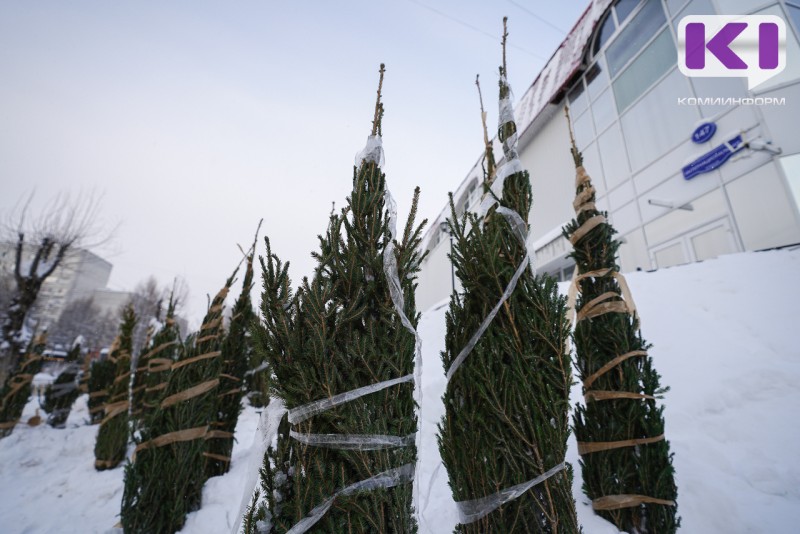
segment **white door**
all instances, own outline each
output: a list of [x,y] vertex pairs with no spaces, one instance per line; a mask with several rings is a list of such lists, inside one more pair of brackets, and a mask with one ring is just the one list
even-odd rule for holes
[[728,216],[699,227],[676,238],[651,248],[650,253],[652,264],[657,268],[663,268],[687,263],[715,258],[721,255],[739,251]]

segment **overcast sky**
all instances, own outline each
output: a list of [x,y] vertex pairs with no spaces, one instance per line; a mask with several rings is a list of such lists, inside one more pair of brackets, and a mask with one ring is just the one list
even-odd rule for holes
[[206,293],[216,293],[240,259],[237,242],[247,249],[260,218],[277,254],[290,262],[294,287],[312,271],[316,236],[324,231],[333,200],[341,209],[352,185],[352,166],[370,131],[380,62],[386,63],[383,127],[387,180],[404,222],[415,185],[421,187],[420,216],[434,219],[482,151],[482,136],[474,76],[480,73],[492,131],[497,119],[496,89],[503,15],[510,17],[508,61],[512,88],[520,98],[589,3],[585,0],[561,2],[542,0],[473,1],[409,0],[379,1],[215,2],[185,1],[69,2],[40,0],[35,2],[2,2],[0,9],[0,215],[7,213],[25,194],[36,189],[35,208],[59,192],[75,195],[92,191],[104,194],[102,217],[105,224],[121,223],[112,243],[98,252],[114,264],[109,287],[127,291],[151,274],[167,286],[176,275],[186,279],[191,293],[187,310],[192,326],[198,326],[206,307]]

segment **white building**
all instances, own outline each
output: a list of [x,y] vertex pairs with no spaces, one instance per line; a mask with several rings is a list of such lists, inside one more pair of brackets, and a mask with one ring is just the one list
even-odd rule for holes
[[[569,135],[563,108],[569,105],[578,146],[597,192],[599,210],[606,210],[622,242],[619,261],[622,271],[659,268],[711,258],[736,251],[757,250],[800,243],[800,138],[795,127],[800,115],[800,0],[593,0],[541,73],[515,105],[521,163],[530,172],[534,203],[529,219],[538,272],[548,272],[563,280],[571,276],[574,264],[568,257],[572,245],[561,236],[561,228],[574,217],[574,166],[569,150]],[[777,15],[786,22],[786,69],[748,92],[746,78],[688,78],[677,65],[677,26],[684,15]],[[448,237],[440,225],[451,213],[446,205],[422,241],[429,253],[421,268],[416,301],[421,311],[448,297],[452,287]],[[682,168],[740,135],[741,147],[718,168],[686,179]],[[453,194],[458,211],[475,208],[481,196],[483,174],[481,156]],[[693,132],[711,122],[717,132],[706,142],[693,142]]]
[[[55,323],[67,305],[78,300],[91,298],[103,313],[113,313],[131,297],[129,293],[105,289],[112,269],[112,264],[88,250],[77,248],[69,251],[54,272],[43,282],[36,303],[30,313],[29,320],[39,323],[40,328],[47,328]],[[0,270],[7,279],[13,272],[14,244],[0,242]],[[23,255],[23,262],[31,260]],[[9,290],[13,283],[9,280]]]

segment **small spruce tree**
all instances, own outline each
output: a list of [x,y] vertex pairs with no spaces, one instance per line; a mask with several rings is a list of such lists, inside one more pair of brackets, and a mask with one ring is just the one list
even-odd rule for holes
[[617,232],[595,205],[595,190],[583,166],[583,159],[572,138],[572,153],[577,172],[575,208],[577,216],[564,229],[564,236],[572,242],[577,274],[575,281],[579,294],[574,335],[578,375],[583,384],[585,403],[576,405],[574,424],[581,460],[584,493],[591,499],[595,511],[623,531],[639,533],[675,533],[680,523],[675,502],[677,495],[669,443],[664,438],[664,407],[655,402],[667,389],[660,386],[660,378],[647,351],[651,347],[641,336],[638,317],[630,299],[623,301],[623,288],[627,288],[616,261],[619,242],[613,236]]
[[[290,409],[374,384],[411,375],[414,369],[415,337],[402,324],[392,300],[383,261],[391,239],[386,200],[386,178],[380,167],[381,106],[379,85],[372,135],[365,153],[354,170],[352,192],[341,214],[332,214],[326,234],[320,237],[320,251],[314,254],[318,263],[312,281],[305,280],[292,300],[285,266],[268,249],[266,262],[262,259],[264,290],[262,298],[262,324],[255,339],[275,375],[274,391]],[[417,532],[412,500],[412,484],[408,477],[397,476],[394,486],[346,494],[336,493],[354,484],[390,470],[411,469],[417,458],[413,439],[417,429],[413,395],[414,383],[408,380],[339,405],[293,425],[291,465],[270,466],[278,471],[293,473],[291,495],[283,495],[274,532],[282,533],[334,496],[331,506],[307,532],[328,534],[366,532],[407,534]],[[394,252],[398,268],[400,291],[405,299],[405,314],[414,325],[418,320],[413,298],[414,278],[420,259],[417,249],[421,227],[413,227],[419,193],[417,189],[406,229]],[[319,440],[375,435],[394,437],[403,444],[375,450],[321,447]]]
[[109,355],[109,359],[114,362],[116,367],[114,380],[108,389],[108,400],[104,407],[104,417],[100,424],[95,445],[95,468],[99,470],[112,469],[121,463],[125,457],[130,436],[129,421],[130,397],[131,353],[133,342],[133,333],[137,320],[133,306],[129,304],[123,311],[119,335],[112,351]]
[[98,424],[104,419],[104,407],[109,397],[109,389],[113,383],[116,373],[116,362],[109,357],[112,352],[116,350],[115,344],[119,341],[117,338],[109,351],[109,353],[100,359],[94,360],[90,364],[87,382],[87,386],[89,395],[88,402],[88,407],[91,424]]
[[158,318],[161,312],[160,303],[146,330],[145,340],[141,348],[140,353],[136,356],[131,365],[133,375],[131,380],[130,399],[131,406],[130,408],[131,426],[133,431],[140,428],[145,411],[144,406],[144,400],[146,393],[147,382],[148,360],[152,355],[148,348],[151,344],[157,325]]
[[203,484],[207,479],[206,456],[207,440],[227,437],[227,433],[209,428],[216,419],[218,386],[221,367],[220,348],[223,336],[222,319],[224,300],[233,281],[233,275],[212,301],[199,332],[186,338],[180,360],[173,364],[163,397],[153,416],[148,418],[138,437],[135,457],[126,466],[121,511],[121,522],[126,533],[176,532],[185,524],[186,514],[200,507]]
[[66,366],[60,373],[51,386],[48,386],[45,392],[45,398],[42,407],[48,414],[47,423],[54,428],[63,428],[70,413],[72,405],[81,393],[78,382],[81,369],[78,362],[81,351],[80,343],[76,343],[66,357]]
[[32,338],[22,359],[18,364],[16,369],[7,376],[4,386],[0,391],[0,439],[10,435],[21,416],[24,408],[30,397],[32,388],[31,383],[34,375],[41,370],[42,358],[46,343],[46,334],[43,333]]
[[220,380],[217,421],[212,424],[215,429],[228,433],[230,435],[207,441],[208,449],[206,453],[208,473],[209,477],[222,475],[228,471],[234,442],[233,434],[242,408],[241,401],[244,390],[243,383],[253,349],[253,345],[249,330],[256,318],[250,296],[253,285],[253,264],[255,244],[246,258],[245,273],[241,292],[233,307],[229,328],[221,347],[222,369]]
[[[483,218],[467,211],[459,220],[451,198],[452,217],[449,222],[454,241],[453,262],[464,293],[453,293],[446,317],[446,350],[441,354],[449,378],[444,399],[446,414],[440,426],[439,444],[443,462],[446,466],[454,499],[458,502],[477,500],[538,478],[564,464],[569,430],[568,410],[571,379],[570,361],[565,346],[569,333],[565,299],[558,295],[556,281],[548,275],[534,276],[528,266],[527,252],[519,234],[494,205]],[[465,510],[454,532],[499,534],[523,532],[570,533],[579,532],[571,485],[572,470],[569,465],[493,510]],[[529,172],[520,170],[507,176],[504,182],[495,182],[495,191],[502,185],[502,196],[495,199],[500,206],[515,211],[526,225],[532,202]],[[507,33],[503,35],[503,65],[500,70],[500,123],[498,135],[504,147],[506,165],[517,163],[516,127],[510,108],[510,90],[506,80],[505,44]],[[520,269],[524,269],[511,293],[465,360],[458,358]],[[485,194],[495,196],[488,183],[492,177],[487,175]],[[491,145],[487,143],[487,162],[492,164]],[[457,360],[464,364],[452,367]]]
[[151,340],[146,353],[142,358],[145,363],[140,364],[140,368],[146,365],[146,371],[144,375],[145,390],[142,400],[142,413],[140,417],[141,425],[145,425],[149,417],[154,414],[164,396],[171,369],[173,363],[179,359],[182,346],[179,329],[175,318],[176,302],[171,294],[163,323]]

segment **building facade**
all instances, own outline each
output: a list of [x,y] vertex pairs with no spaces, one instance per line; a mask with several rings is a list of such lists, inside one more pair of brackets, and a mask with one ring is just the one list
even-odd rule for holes
[[[105,289],[113,267],[111,263],[87,250],[78,248],[70,250],[56,269],[42,284],[36,303],[29,314],[28,322],[37,323],[40,328],[47,328],[55,324],[67,305],[78,300],[91,298],[94,304],[100,309],[101,313],[113,313],[131,297],[129,293]],[[0,246],[0,264],[7,291],[13,291],[13,260],[16,246],[3,242]],[[23,257],[23,265],[31,259]]]
[[[594,0],[528,90],[515,104],[522,165],[530,172],[534,203],[529,219],[537,269],[564,280],[570,277],[575,264],[567,257],[572,246],[561,234],[561,228],[573,217],[574,167],[569,150],[569,132],[563,109],[569,105],[576,141],[597,192],[598,208],[607,211],[622,243],[619,260],[622,271],[654,269],[713,258],[728,253],[800,244],[800,137],[795,132],[800,106],[800,0]],[[678,22],[687,15],[777,15],[786,23],[786,68],[779,74],[749,91],[746,78],[686,77],[678,67]],[[429,251],[420,273],[417,302],[424,311],[450,295],[449,239],[440,224],[451,215],[445,207],[422,241]],[[477,207],[482,191],[483,172],[480,157],[453,195],[458,212]],[[695,175],[683,170],[701,158],[727,146],[733,153],[716,168]],[[716,130],[709,139],[692,134],[702,128]]]

